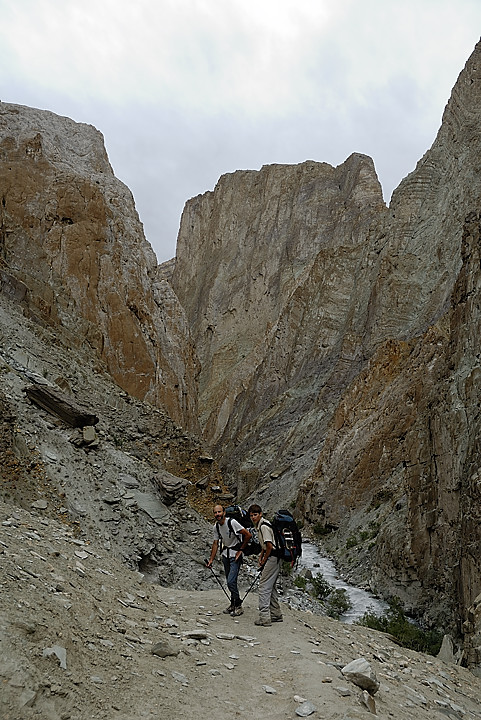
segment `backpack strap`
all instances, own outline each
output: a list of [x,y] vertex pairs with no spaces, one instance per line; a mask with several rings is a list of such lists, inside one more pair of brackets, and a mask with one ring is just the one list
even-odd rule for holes
[[259,524],[258,529],[261,529],[260,528],[263,524],[269,527],[272,531],[274,541],[273,544],[273,548],[270,554],[274,557],[278,557],[277,549],[278,551],[278,545],[275,532],[272,524],[267,519],[263,518],[262,518],[260,523]]
[[[232,526],[232,518],[227,516],[226,520],[229,532],[229,537],[234,535],[238,538],[240,538],[238,543],[234,546],[228,549],[235,550],[239,550],[242,544],[242,537],[240,533],[236,533]],[[217,521],[215,525],[218,538],[220,555],[224,550],[222,538],[219,528],[219,523]]]
[[229,549],[235,550],[239,550],[242,545],[242,537],[241,533],[238,533],[233,530],[232,525],[232,518],[228,516],[227,521],[227,522],[229,530],[229,537],[233,535],[234,534],[238,539],[238,543],[231,548]]

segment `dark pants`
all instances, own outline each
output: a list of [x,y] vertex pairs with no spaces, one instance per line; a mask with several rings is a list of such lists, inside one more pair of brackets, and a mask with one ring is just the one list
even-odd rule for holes
[[235,558],[229,558],[222,556],[227,585],[231,595],[231,605],[234,607],[239,607],[241,603],[240,597],[237,585],[238,574],[242,563],[242,555],[236,563]]

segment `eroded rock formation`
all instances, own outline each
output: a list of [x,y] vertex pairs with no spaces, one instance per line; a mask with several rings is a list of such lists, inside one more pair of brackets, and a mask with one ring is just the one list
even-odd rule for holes
[[[384,207],[381,189],[371,158],[354,154],[338,169],[324,163],[307,162],[297,166],[273,165],[259,171],[239,171],[221,178],[214,191],[190,200],[184,209],[178,240],[177,255],[172,284],[186,312],[201,364],[199,407],[202,426],[208,440],[223,446],[227,438],[238,437],[238,426],[250,421],[235,405],[246,390],[248,396],[244,402],[255,416],[270,407],[273,399],[295,384],[299,371],[297,358],[291,359],[293,343],[305,348],[306,340],[298,334],[302,323],[307,327],[315,320],[323,335],[310,339],[327,359],[339,334],[336,319],[342,313],[336,308],[339,302],[344,307],[353,288],[351,280],[370,222]],[[273,366],[262,388],[256,388],[251,404],[253,377],[265,361]],[[323,295],[324,304],[318,296],[313,304],[302,296],[306,287]],[[319,290],[319,277],[312,281],[312,273],[324,276],[324,287]],[[306,322],[305,315],[310,306],[315,317]],[[342,262],[345,275],[340,279],[337,268]]]
[[47,112],[0,102],[0,286],[5,294],[22,302],[30,316],[57,329],[67,345],[88,343],[105,363],[109,372],[121,387],[136,397],[167,408],[173,419],[190,429],[197,430],[196,389],[196,360],[182,310],[170,287],[161,277],[156,281],[157,265],[155,255],[145,239],[130,191],[113,174],[104,147],[102,135],[94,128]]
[[[276,165],[222,176],[214,191],[189,200],[182,216],[176,260],[158,267],[140,226],[130,192],[113,175],[97,130],[45,112],[0,103],[0,290],[38,325],[46,325],[66,347],[92,348],[117,383],[131,395],[166,409],[175,421],[191,431],[201,428],[239,499],[255,498],[268,510],[288,503],[313,528],[326,533],[326,544],[352,574],[386,595],[393,593],[435,625],[469,635],[467,662],[478,664],[479,613],[473,611],[481,590],[479,399],[481,388],[480,314],[481,260],[481,130],[481,48],[479,44],[456,83],[436,141],[385,206],[372,159],[356,153],[338,167],[310,161],[297,166]],[[172,499],[182,489],[172,485]]]

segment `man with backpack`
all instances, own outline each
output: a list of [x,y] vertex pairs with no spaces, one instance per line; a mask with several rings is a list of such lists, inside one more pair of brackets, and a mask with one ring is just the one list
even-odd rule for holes
[[283,618],[277,594],[276,583],[280,568],[280,560],[276,552],[276,542],[272,524],[263,518],[261,506],[254,504],[249,507],[248,512],[256,530],[261,547],[261,552],[259,558],[259,566],[262,570],[259,581],[259,594],[258,598],[259,618],[255,621],[255,625],[262,626],[269,626],[274,622],[282,622]]
[[231,600],[230,606],[222,612],[236,616],[243,615],[242,603],[237,584],[237,580],[243,556],[243,551],[251,538],[251,533],[234,518],[227,518],[225,509],[221,504],[214,506],[214,517],[216,521],[214,527],[214,538],[207,567],[211,569],[219,546],[219,541],[222,545],[222,560],[228,588],[230,592]]

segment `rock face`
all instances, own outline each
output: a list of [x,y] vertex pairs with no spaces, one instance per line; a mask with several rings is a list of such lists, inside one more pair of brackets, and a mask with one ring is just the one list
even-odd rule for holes
[[479,260],[481,179],[478,170],[481,137],[477,131],[481,106],[480,48],[479,44],[456,85],[435,144],[395,193],[384,229],[386,240],[378,259],[364,316],[371,326],[365,338],[367,364],[346,388],[334,414],[316,467],[304,488],[306,513],[334,528],[342,523],[348,532],[365,531],[370,523],[378,528],[372,583],[379,589],[394,591],[408,603],[422,607],[441,624],[446,617],[465,619],[467,609],[481,589],[481,543],[478,471],[480,461],[478,400],[480,371],[479,338]]
[[[159,583],[188,587],[201,585],[206,574],[201,560],[206,546],[211,544],[211,529],[191,506],[195,481],[209,475],[203,493],[211,507],[216,498],[209,486],[219,484],[219,474],[214,462],[205,470],[205,450],[194,437],[177,426],[165,411],[127,395],[107,374],[98,372],[98,360],[92,351],[63,346],[53,328],[40,326],[22,315],[22,307],[0,295],[0,504],[7,502],[10,510],[2,510],[2,522],[22,508],[35,511],[45,523],[53,519],[64,524],[78,538],[84,538],[85,545],[95,538],[110,555]],[[96,421],[94,426],[81,426],[71,422],[70,415],[49,400],[58,397],[59,386],[63,395]],[[32,387],[43,390],[42,395],[32,400]],[[0,601],[0,616],[4,605]]]
[[0,288],[4,294],[23,303],[26,312],[38,322],[57,328],[67,346],[87,344],[95,350],[119,385],[134,396],[167,408],[173,418],[187,428],[197,430],[196,389],[196,360],[182,310],[171,289],[161,276],[156,280],[157,266],[154,252],[145,240],[130,191],[114,177],[104,148],[102,136],[96,129],[50,113],[0,102]]
[[[276,165],[265,167],[259,172],[239,171],[221,178],[214,192],[197,197],[187,203],[182,217],[172,284],[185,310],[202,367],[200,377],[199,412],[206,439],[222,447],[229,438],[238,437],[238,430],[264,411],[270,411],[272,401],[297,382],[300,370],[295,346],[302,348],[308,343],[299,334],[312,305],[303,288],[318,291],[312,286],[323,276],[324,309],[317,297],[312,306],[313,320],[318,326],[312,329],[310,342],[328,363],[333,339],[327,325],[336,325],[335,318],[329,323],[329,313],[338,314],[337,303],[345,304],[352,287],[342,281],[351,276],[372,218],[384,209],[381,189],[371,159],[354,154],[341,166],[334,168],[324,163],[307,162],[297,166]],[[258,382],[252,403],[253,377],[267,361],[272,367],[263,370],[268,377]],[[346,277],[339,278],[336,267],[342,259]],[[322,328],[324,333],[319,337],[316,330]]]
[[[437,624],[459,626],[481,589],[479,399],[481,372],[479,334],[481,150],[481,48],[479,44],[458,80],[444,114],[442,126],[433,145],[394,194],[389,208],[385,208],[371,159],[356,154],[337,168],[311,162],[296,167],[276,166],[224,176],[213,191],[188,202],[182,218],[172,285],[186,312],[201,364],[199,402],[200,421],[240,499],[254,497],[269,509],[290,502],[307,521],[328,533],[329,548],[380,591],[395,594]],[[347,551],[357,540],[366,548],[362,554]]]

